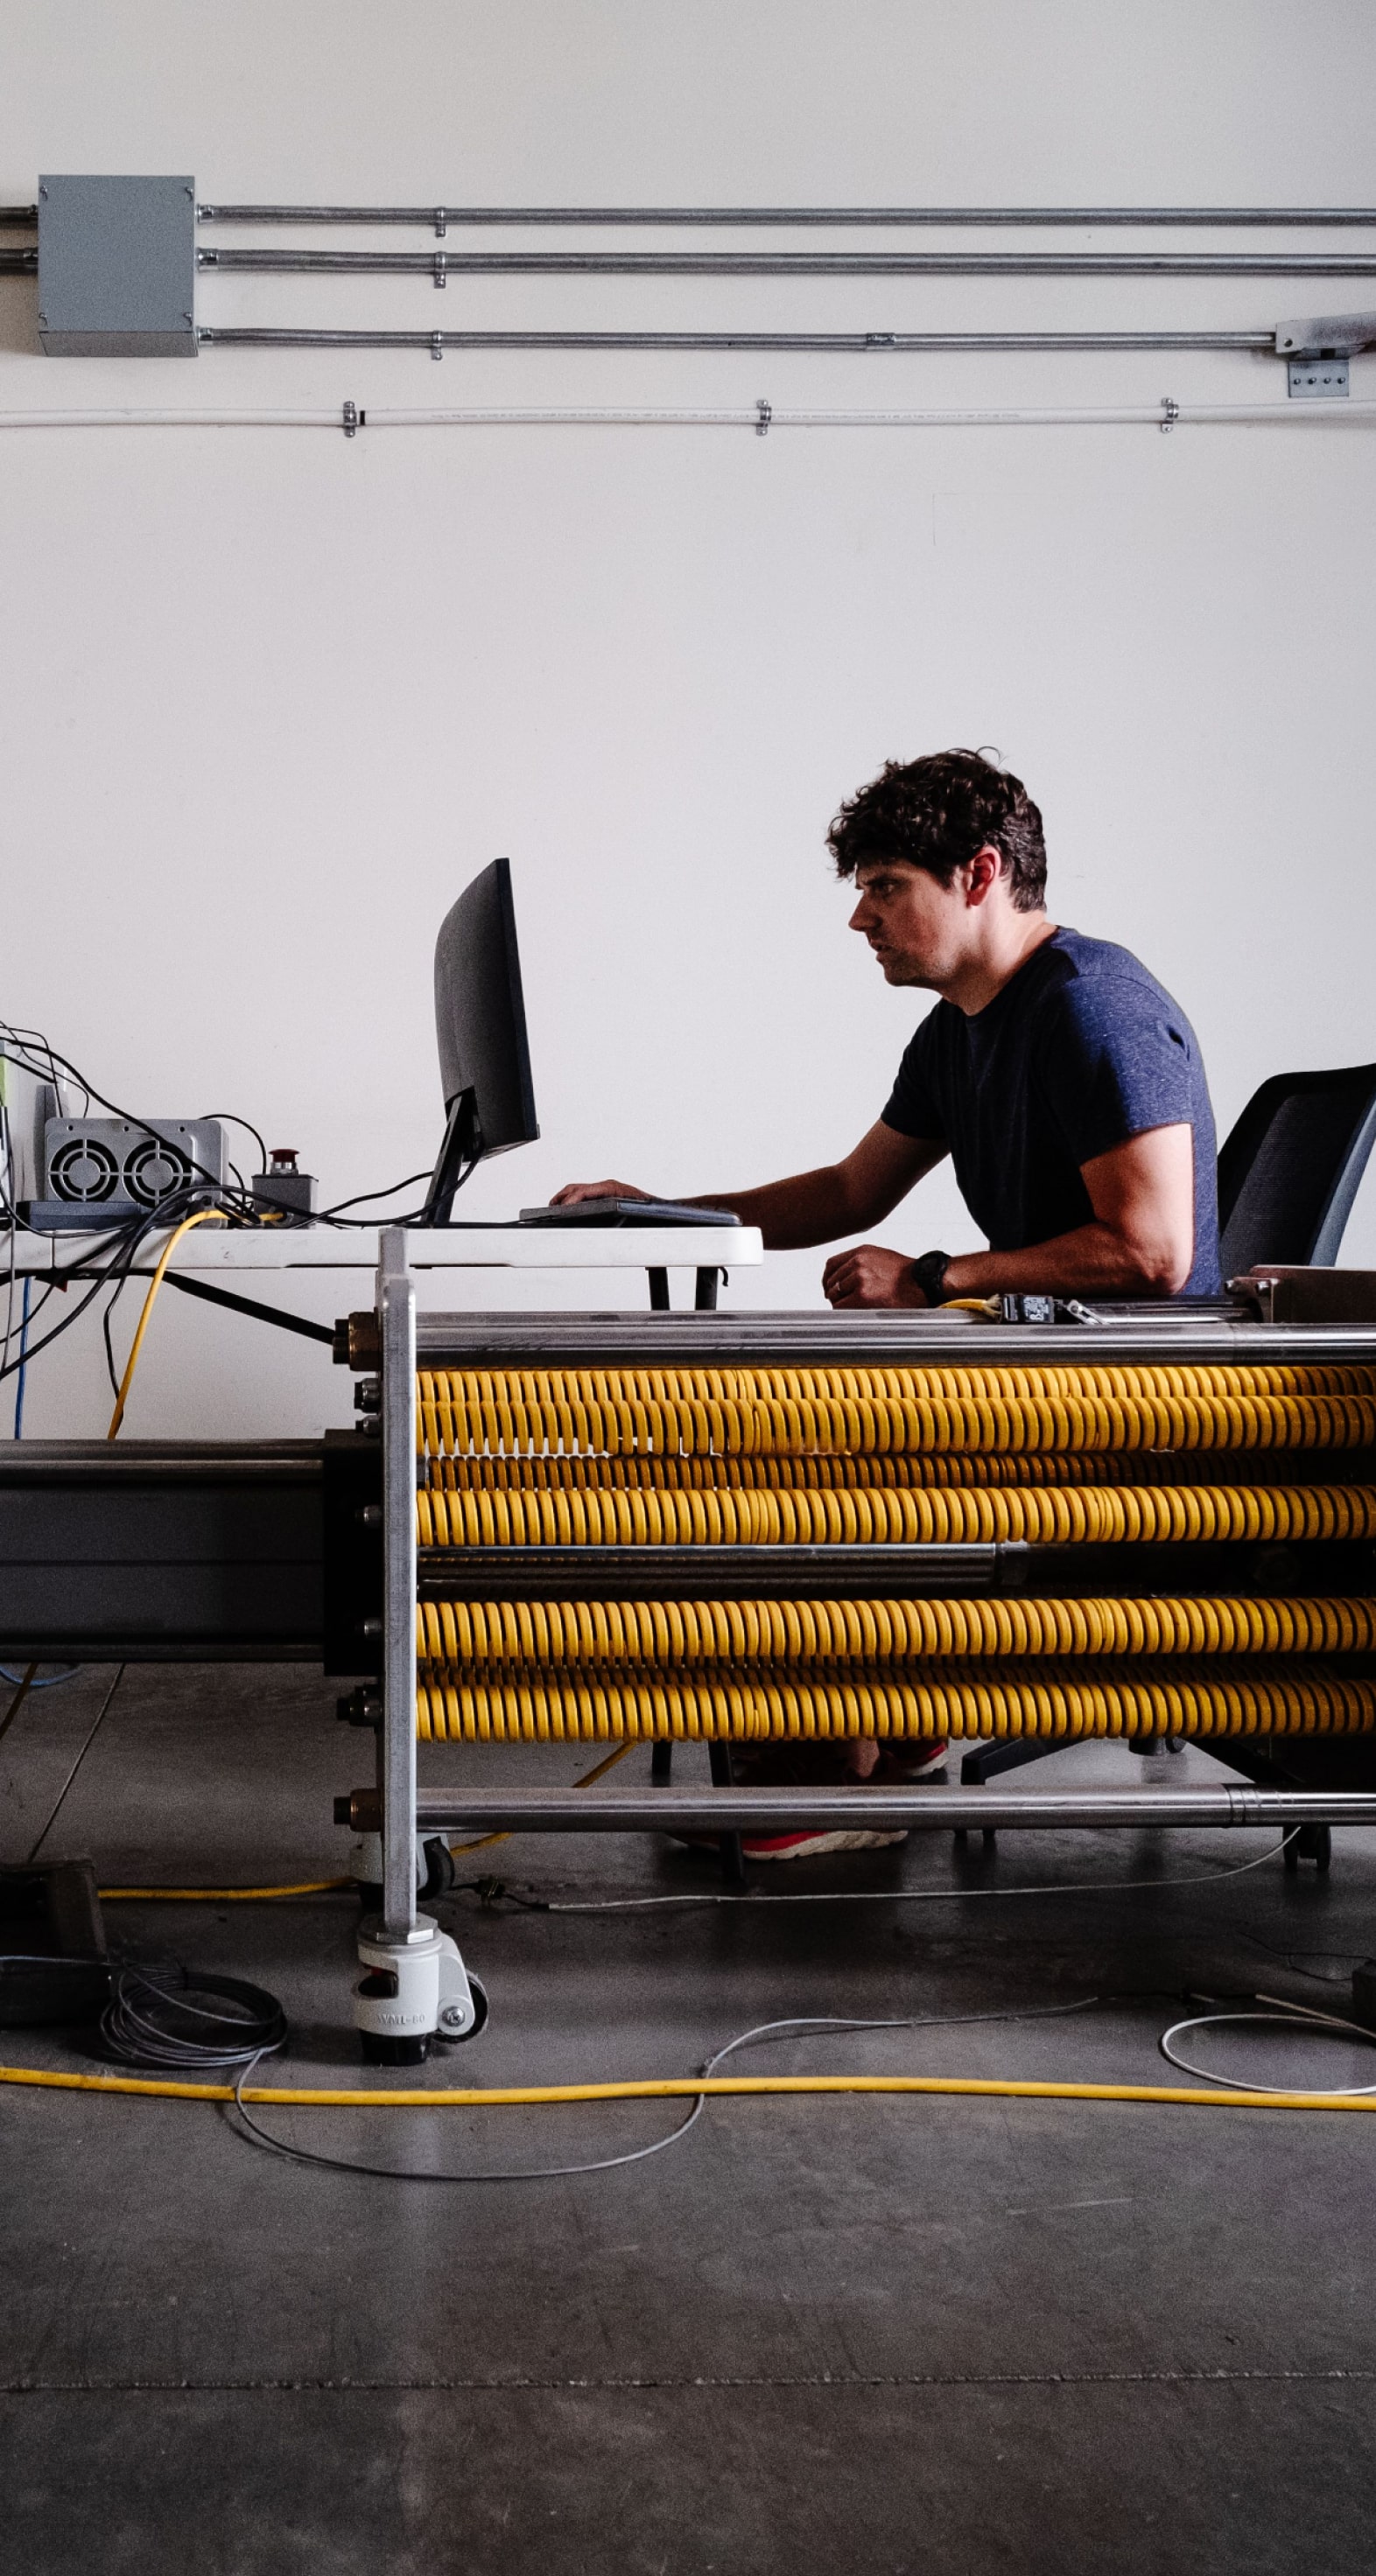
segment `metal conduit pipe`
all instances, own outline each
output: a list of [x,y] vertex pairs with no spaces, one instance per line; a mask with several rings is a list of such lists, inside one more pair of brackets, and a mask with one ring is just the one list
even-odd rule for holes
[[6,248],[0,248],[0,275],[13,275],[34,276],[37,270],[37,252],[32,250]]
[[[450,205],[373,207],[203,204],[197,210],[201,223],[434,226],[441,234],[446,226],[771,226],[959,226],[1312,227],[1376,225],[1376,210],[1363,208],[1230,208],[746,207],[566,208],[475,207]],[[12,210],[16,220],[36,221],[36,209]]]
[[940,251],[936,252],[624,252],[540,251],[422,252],[277,250],[200,248],[196,256],[200,269],[269,274],[521,275],[872,276],[1082,275],[1087,276],[1376,276],[1376,253],[1339,251],[1059,252]]
[[883,354],[989,352],[1237,351],[1278,355],[1275,331],[924,333],[883,332],[483,331],[308,330],[209,326],[198,331],[200,345],[412,349],[433,351],[521,350],[730,351]]
[[[634,1795],[605,1790],[509,1791],[420,1790],[416,1802],[416,1830],[422,1835],[446,1830],[555,1832],[576,1829],[610,1832],[788,1833],[804,1817],[812,1825],[942,1830],[1028,1828],[1046,1831],[1145,1827],[1228,1827],[1293,1829],[1308,1824],[1376,1825],[1376,1792],[1349,1789],[1334,1793],[1263,1788],[1241,1783],[1162,1789],[1133,1785],[1114,1789],[1008,1790],[996,1786],[877,1788],[852,1783],[830,1795],[819,1790],[661,1789]],[[377,1792],[367,1789],[339,1802],[355,1831],[377,1830]]]

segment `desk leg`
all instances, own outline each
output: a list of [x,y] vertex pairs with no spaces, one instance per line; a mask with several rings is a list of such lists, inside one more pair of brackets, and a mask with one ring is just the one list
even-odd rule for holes
[[[745,1878],[741,1837],[739,1832],[730,1832],[719,1836],[719,1849],[724,1877],[730,1886],[744,1886]],[[733,1784],[731,1748],[727,1742],[712,1742],[709,1746],[710,1777],[714,1786],[730,1788]]]
[[718,1298],[719,1268],[715,1265],[708,1267],[698,1267],[696,1272],[695,1311],[716,1311]]
[[666,1312],[670,1310],[670,1300],[667,1268],[651,1266],[648,1271],[651,1311]]

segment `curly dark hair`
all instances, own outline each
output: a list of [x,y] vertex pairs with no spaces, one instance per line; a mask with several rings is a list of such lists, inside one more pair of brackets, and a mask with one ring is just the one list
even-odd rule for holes
[[888,762],[878,777],[839,808],[826,836],[839,876],[849,877],[863,861],[902,858],[949,886],[957,870],[986,845],[1000,851],[1014,908],[1027,912],[1042,910],[1045,899],[1046,857],[1041,814],[1020,780],[977,751],[957,748],[906,763]]

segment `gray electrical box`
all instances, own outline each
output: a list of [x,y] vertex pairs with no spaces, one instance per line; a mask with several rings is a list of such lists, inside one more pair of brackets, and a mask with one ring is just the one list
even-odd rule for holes
[[40,340],[48,355],[194,356],[198,350],[194,317],[196,199],[192,177],[59,176],[40,177],[38,204],[38,316]]

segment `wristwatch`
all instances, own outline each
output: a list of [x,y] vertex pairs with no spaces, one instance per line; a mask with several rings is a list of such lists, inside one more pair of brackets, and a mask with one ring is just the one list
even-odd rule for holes
[[938,1306],[945,1302],[945,1275],[951,1256],[942,1250],[931,1250],[916,1259],[913,1264],[913,1273],[928,1306]]

